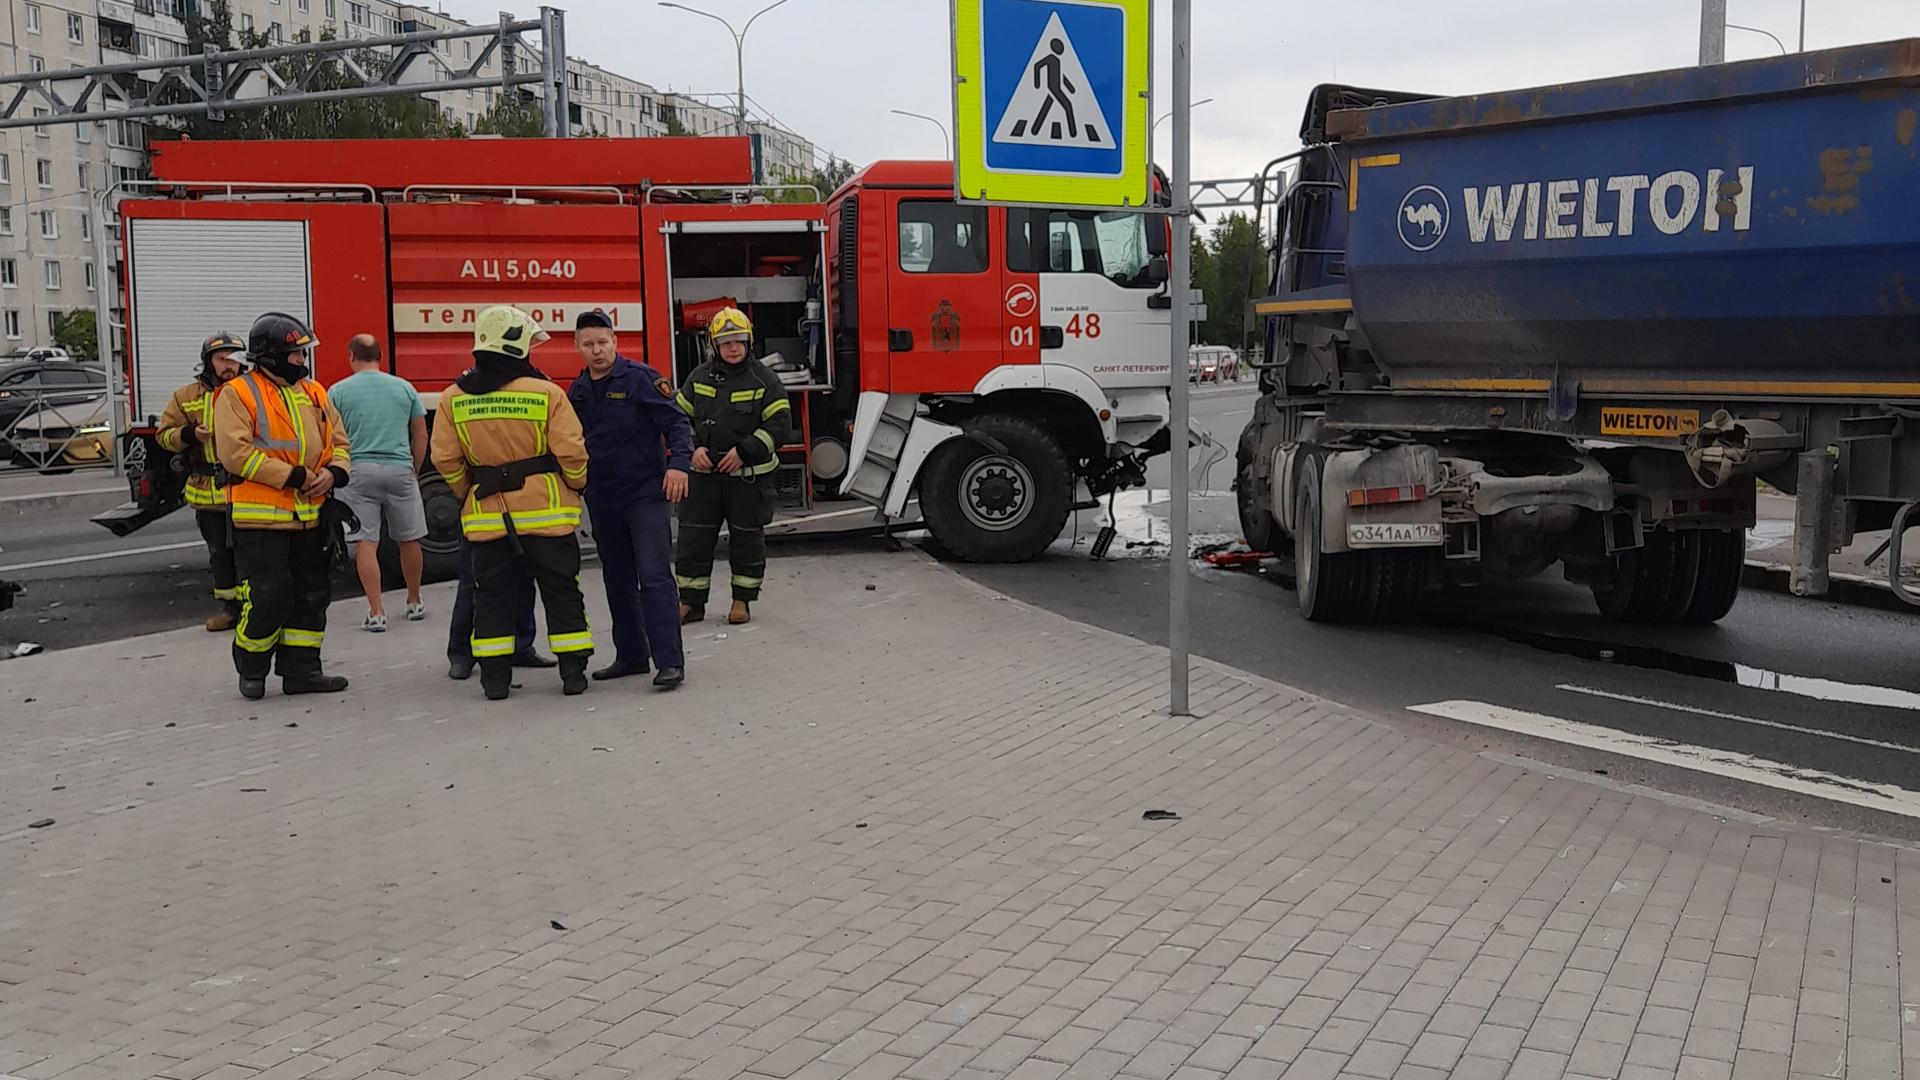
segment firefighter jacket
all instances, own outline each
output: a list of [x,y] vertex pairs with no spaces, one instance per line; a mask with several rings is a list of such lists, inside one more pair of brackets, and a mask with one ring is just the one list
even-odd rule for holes
[[258,368],[225,385],[214,397],[214,447],[218,462],[230,474],[229,494],[232,520],[235,528],[300,531],[318,527],[321,507],[328,496],[310,500],[300,492],[311,473],[323,468],[335,471],[335,487],[345,484],[351,456],[346,428],[320,384],[308,378],[290,386],[264,370]]
[[691,448],[689,419],[678,407],[672,385],[651,368],[620,356],[604,379],[596,381],[584,371],[573,382],[567,395],[583,424],[593,473],[586,494],[589,505],[596,508],[622,507],[637,501],[664,501],[662,479],[667,468],[690,471]]
[[171,453],[185,453],[189,471],[184,493],[187,503],[199,510],[225,511],[230,503],[225,481],[215,454],[214,440],[210,437],[203,442],[194,438],[193,431],[196,425],[211,433],[214,427],[213,402],[220,388],[197,379],[175,391],[159,419],[155,439],[161,448]]
[[736,366],[714,358],[695,369],[681,389],[676,401],[692,419],[694,446],[706,448],[716,466],[729,450],[738,450],[744,467],[732,476],[748,480],[772,473],[779,467],[777,449],[788,441],[792,431],[792,413],[786,391],[778,376],[759,360],[749,357]]
[[[443,393],[436,413],[431,452],[434,464],[462,502],[462,529],[469,542],[486,542],[506,537],[509,517],[515,533],[524,536],[566,536],[577,530],[581,520],[581,492],[587,484],[588,455],[580,420],[561,389],[543,378],[518,377],[486,393],[472,393],[456,383]],[[504,476],[514,481],[496,491]]]

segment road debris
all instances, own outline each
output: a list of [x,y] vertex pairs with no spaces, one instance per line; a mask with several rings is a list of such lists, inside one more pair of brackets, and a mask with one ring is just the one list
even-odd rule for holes
[[1177,821],[1182,820],[1181,815],[1173,811],[1161,809],[1151,809],[1143,812],[1142,819],[1146,821]]

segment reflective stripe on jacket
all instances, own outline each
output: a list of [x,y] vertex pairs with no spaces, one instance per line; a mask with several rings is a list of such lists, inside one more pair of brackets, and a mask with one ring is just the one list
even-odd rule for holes
[[159,419],[155,439],[162,449],[172,453],[185,452],[193,468],[186,482],[184,496],[188,504],[198,509],[225,510],[229,504],[228,492],[215,471],[218,466],[212,437],[203,442],[193,438],[192,431],[195,424],[211,432],[214,426],[213,403],[219,388],[210,388],[197,379],[175,391]]
[[306,530],[316,526],[325,496],[311,500],[300,493],[295,468],[300,468],[308,478],[323,467],[349,468],[350,453],[345,427],[319,384],[309,378],[289,387],[265,371],[255,370],[224,386],[214,401],[214,441],[216,457],[230,475],[229,499],[234,527],[246,529]]
[[[581,423],[563,391],[547,380],[521,377],[490,393],[475,395],[453,386],[443,393],[435,416],[431,458],[456,495],[462,499],[462,531],[469,541],[482,542],[504,538],[509,515],[519,535],[564,536],[576,531],[581,521],[581,492],[587,484],[588,458]],[[550,453],[560,470],[530,475],[515,489],[480,499],[474,492],[476,467],[501,466]]]

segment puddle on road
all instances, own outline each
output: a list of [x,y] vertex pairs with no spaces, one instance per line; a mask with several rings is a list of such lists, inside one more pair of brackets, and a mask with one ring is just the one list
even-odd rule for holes
[[1517,629],[1433,618],[1436,625],[1485,633],[1544,651],[1598,662],[1656,670],[1823,701],[1920,711],[1920,693],[1898,688],[1800,675],[1680,653],[1665,649],[1551,635]]

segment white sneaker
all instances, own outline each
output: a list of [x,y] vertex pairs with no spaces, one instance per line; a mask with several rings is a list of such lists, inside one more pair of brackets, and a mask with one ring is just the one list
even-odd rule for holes
[[428,615],[423,601],[419,602],[409,602],[406,606],[406,612],[405,616],[408,621],[423,621]]
[[369,613],[364,619],[362,627],[363,631],[374,633],[384,633],[387,629],[387,619],[384,614],[376,615]]

